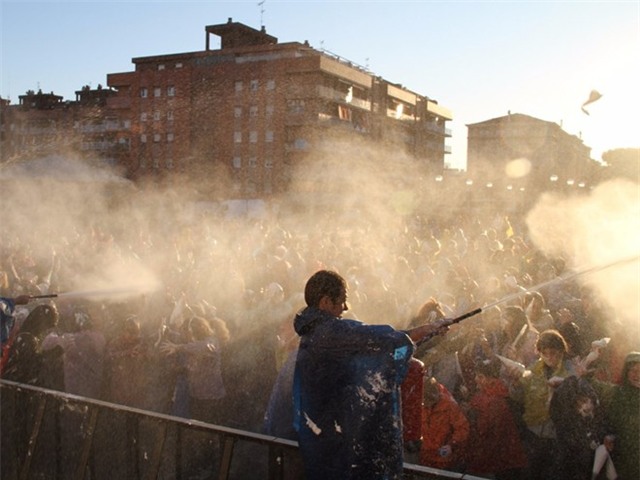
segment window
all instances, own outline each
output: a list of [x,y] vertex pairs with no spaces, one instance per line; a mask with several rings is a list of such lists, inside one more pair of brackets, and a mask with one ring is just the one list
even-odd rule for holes
[[294,148],[298,150],[303,150],[307,149],[308,145],[308,143],[306,139],[298,138],[294,140]]
[[154,135],[154,142],[159,142],[161,138],[161,135],[157,133],[155,134]]
[[305,101],[301,99],[291,99],[293,100],[288,100],[287,104],[289,113],[297,114],[298,113],[303,113],[305,108]]
[[242,165],[241,157],[237,157],[239,156],[233,158],[233,167],[237,169],[240,169]]
[[160,165],[160,163],[159,159],[155,158],[153,160],[153,167],[154,169],[158,169]]
[[167,89],[167,94],[170,98],[171,97],[175,96],[176,92],[176,90],[175,86],[168,86]]
[[167,158],[166,161],[166,168],[168,169],[172,169],[174,165],[173,160],[172,158]]
[[179,62],[175,64],[175,68],[178,69],[183,67],[183,64],[180,62]]
[[161,71],[165,69],[165,65],[163,64],[159,64],[158,66],[158,70]]
[[235,132],[234,133],[234,142],[237,143],[242,143],[242,132],[237,131]]
[[174,133],[167,133],[167,142],[173,142],[174,138]]
[[169,110],[171,111],[167,111],[167,120],[169,121],[173,121],[174,119],[174,115],[173,111]]
[[142,134],[140,137],[140,139],[141,143],[145,143],[147,142],[147,138],[146,134]]
[[249,139],[250,143],[257,143],[258,135],[257,131],[251,131],[249,134]]
[[250,109],[250,116],[253,117],[257,117],[258,113],[258,107],[256,106],[251,106]]
[[155,111],[154,114],[154,121],[159,121],[161,118],[161,113],[159,111]]
[[235,84],[235,91],[237,92],[241,92],[243,89],[243,82],[241,81],[236,81]]
[[162,89],[159,87],[155,87],[154,90],[154,97],[160,97]]
[[266,90],[274,90],[275,88],[275,80],[271,79],[266,81]]
[[265,142],[269,143],[273,142],[274,136],[274,132],[272,131],[266,131],[265,134]]
[[140,97],[143,98],[147,98],[148,96],[148,91],[146,87],[142,87],[141,89],[140,87]]
[[256,92],[258,90],[259,86],[259,81],[254,79],[255,80],[251,80],[250,84],[250,88],[252,92]]
[[248,166],[251,168],[255,168],[257,165],[257,161],[256,157],[250,157],[248,160]]
[[267,169],[272,169],[273,167],[273,161],[271,158],[267,158],[266,160],[265,158],[264,167]]
[[140,118],[141,122],[146,122],[147,120],[147,114],[146,112],[142,112]]
[[235,107],[234,110],[234,117],[237,118],[241,118],[242,114],[242,107]]
[[267,105],[265,111],[267,117],[269,117],[273,116],[274,110],[274,106],[272,105]]
[[131,126],[131,120],[125,120],[124,123],[124,127],[125,129],[129,129]]

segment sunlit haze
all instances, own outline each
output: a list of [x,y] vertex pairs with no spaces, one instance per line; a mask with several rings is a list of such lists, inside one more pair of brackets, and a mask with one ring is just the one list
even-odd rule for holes
[[[636,1],[568,2],[429,2],[425,1],[331,2],[286,1],[244,2],[133,2],[1,1],[0,26],[2,31],[0,95],[15,104],[27,90],[53,92],[71,101],[83,85],[106,85],[106,74],[133,70],[132,57],[205,50],[205,26],[227,22],[228,17],[257,29],[262,25],[281,42],[308,40],[312,47],[329,51],[369,69],[373,73],[434,99],[453,112],[452,138],[447,140],[453,151],[445,160],[454,168],[466,167],[466,125],[505,115],[509,110],[560,124],[569,134],[580,135],[596,160],[608,149],[639,146],[637,114],[640,108],[640,3]],[[581,111],[581,107],[594,88],[604,96]]]

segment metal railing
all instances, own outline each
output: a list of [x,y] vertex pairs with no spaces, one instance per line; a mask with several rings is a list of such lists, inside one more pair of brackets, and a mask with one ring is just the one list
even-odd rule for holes
[[[202,438],[208,438],[215,465],[204,478],[231,479],[259,479],[278,480],[303,478],[297,442],[275,437],[168,415],[4,380],[0,380],[0,442],[1,452],[0,477],[4,480],[24,480],[33,478],[96,479],[104,478],[175,479],[187,478],[183,465],[187,435],[200,434]],[[405,463],[404,472],[407,479],[455,479],[482,480],[478,477]],[[126,444],[126,448],[118,448],[118,438]],[[120,468],[121,472],[115,473],[113,468]],[[128,471],[123,477],[122,470]]]

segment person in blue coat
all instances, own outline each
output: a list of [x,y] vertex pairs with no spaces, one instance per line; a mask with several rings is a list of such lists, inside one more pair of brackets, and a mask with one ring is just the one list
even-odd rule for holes
[[347,309],[347,286],[345,280],[336,272],[321,270],[310,277],[305,286],[305,308],[294,318],[294,327],[301,340],[295,366],[293,391],[294,401],[294,423],[304,464],[306,480],[401,479],[403,466],[402,424],[400,408],[400,387],[408,368],[408,363],[415,349],[415,343],[438,332],[443,328],[432,324],[420,326],[404,332],[387,325],[368,325],[355,320],[341,319],[342,315]]

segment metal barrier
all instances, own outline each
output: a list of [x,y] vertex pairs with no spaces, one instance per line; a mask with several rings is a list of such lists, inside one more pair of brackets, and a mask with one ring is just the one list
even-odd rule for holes
[[[224,480],[239,479],[244,480],[257,479],[280,480],[302,478],[297,442],[270,436],[167,415],[0,379],[0,477],[4,480],[23,480],[37,478],[91,479],[97,480],[101,478],[172,479],[188,478],[183,468],[183,456],[193,454],[195,450],[185,450],[185,435],[198,435],[214,452],[215,463],[203,478]],[[483,480],[478,477],[405,463],[404,472],[407,479],[454,479]]]

